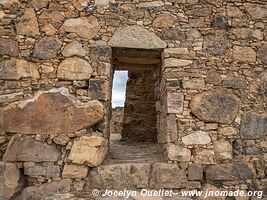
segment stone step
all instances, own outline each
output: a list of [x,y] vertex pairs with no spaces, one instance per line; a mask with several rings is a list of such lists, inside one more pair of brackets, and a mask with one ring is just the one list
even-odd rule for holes
[[157,162],[153,163],[127,163],[107,164],[97,167],[91,170],[89,174],[88,185],[87,183],[88,188],[101,189],[135,189],[150,188],[157,189],[163,188],[174,189],[178,189],[185,188],[187,183],[187,179],[185,170],[181,169],[178,164],[167,163],[161,162]]

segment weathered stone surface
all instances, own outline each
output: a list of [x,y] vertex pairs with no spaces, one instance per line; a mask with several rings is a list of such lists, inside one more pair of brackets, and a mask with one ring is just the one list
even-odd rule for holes
[[183,88],[186,89],[201,89],[205,88],[205,84],[204,79],[200,78],[192,78],[192,79],[184,81],[183,82]]
[[152,1],[150,2],[143,2],[138,4],[139,7],[143,8],[158,7],[164,6],[164,2],[162,1]]
[[23,98],[23,92],[17,92],[19,93],[15,93],[4,95],[0,95],[0,104],[3,103],[9,103],[17,101]]
[[59,66],[58,65],[57,77],[62,80],[86,80],[90,79],[91,75],[93,71],[91,66],[87,61],[77,57],[73,57],[75,58],[67,58],[61,62]]
[[66,20],[62,26],[61,26],[60,30],[67,32],[74,33],[81,37],[86,39],[90,39],[96,36],[97,35],[100,28],[100,26],[98,22],[96,17],[92,16],[88,17],[86,17],[74,18]]
[[169,59],[164,59],[163,63],[163,67],[165,68],[172,67],[181,67],[190,65],[194,62],[190,60],[179,59],[173,58],[167,58]]
[[236,128],[232,127],[223,127],[219,129],[219,134],[226,136],[232,136],[237,135],[237,131]]
[[82,11],[88,6],[91,1],[89,0],[73,0],[72,3],[74,7],[80,11]]
[[184,40],[186,39],[186,35],[184,31],[181,30],[176,27],[174,28],[163,28],[162,31],[162,35],[163,39],[168,40]]
[[240,132],[242,139],[262,139],[266,138],[267,132],[267,117],[266,115],[262,115],[252,112],[246,112],[242,118],[241,128]]
[[49,9],[45,9],[45,11],[44,9],[38,19],[40,24],[46,24],[46,25],[50,24],[57,29],[61,26],[65,18],[65,16],[63,12],[57,10]]
[[56,134],[74,132],[91,126],[103,118],[103,105],[98,101],[90,101],[86,103],[82,103],[69,94],[68,90],[65,88],[61,88],[57,89],[52,89],[48,91],[40,91],[31,99],[12,103],[0,110],[1,117],[0,124],[0,131],[11,132],[26,134]]
[[23,15],[19,18],[19,22],[16,25],[16,29],[18,34],[32,36],[36,36],[39,32],[39,27],[37,19],[35,12],[33,8],[26,8],[24,15]]
[[19,192],[21,189],[23,185],[23,182],[20,171],[15,164],[11,163],[0,162],[0,199],[7,200],[8,200],[15,196],[15,194]]
[[219,29],[223,29],[227,30],[229,29],[229,25],[227,19],[226,20],[225,16],[220,15],[216,15],[214,18],[212,25],[214,27]]
[[264,71],[264,72],[260,74],[257,78],[252,81],[250,86],[250,90],[254,93],[262,95],[263,97],[267,97],[267,70]]
[[88,173],[88,167],[84,166],[68,164],[66,165],[65,165],[62,173],[62,177],[65,178],[86,178]]
[[226,163],[222,164],[208,165],[206,171],[206,178],[209,180],[219,180],[223,181],[240,180],[245,180],[252,179],[255,175],[255,170],[249,164],[241,162],[237,162],[233,163]]
[[267,64],[267,44],[263,45],[259,50],[258,49],[257,56],[262,63]]
[[[221,190],[213,185],[212,185],[208,183],[202,185],[201,191],[203,191],[201,196],[196,197],[196,200],[204,200],[202,199],[209,200],[226,200],[226,197],[223,195],[214,195],[217,194],[221,194],[218,192],[222,192],[222,190]],[[207,194],[206,192],[207,192],[212,195],[205,195]],[[240,200],[247,200],[242,198],[243,199],[237,199]],[[238,195],[237,197],[239,197]]]
[[250,47],[244,47],[238,46],[234,46],[233,49],[233,57],[234,61],[245,62],[255,62],[256,60],[256,54],[254,50]]
[[34,57],[41,59],[49,59],[56,58],[57,56],[57,52],[60,50],[62,43],[59,39],[53,36],[47,36],[42,38],[35,44],[34,51]]
[[3,5],[5,7],[9,7],[13,4],[18,3],[20,2],[17,0],[1,0],[0,3],[0,5]]
[[76,56],[80,56],[82,57],[86,55],[86,52],[81,43],[80,43],[76,41],[73,42],[67,45],[64,49],[62,53],[63,56],[68,57]]
[[70,153],[68,159],[73,162],[71,163],[80,164],[86,164],[90,166],[96,166],[100,165],[103,161],[107,153],[108,149],[107,144],[108,146],[108,140],[102,137],[98,136],[91,135],[93,136],[82,136],[79,140],[75,141],[73,145]]
[[219,161],[223,160],[227,160],[227,159],[231,160],[232,159],[233,149],[232,144],[227,141],[222,140],[218,140],[214,142],[214,150],[216,158],[216,160],[220,160]]
[[44,184],[39,187],[38,186],[34,186],[28,187],[23,190],[21,195],[19,196],[21,200],[30,200],[28,199],[34,200],[38,200],[43,199],[44,196],[47,196],[52,194],[59,193],[69,192],[71,187],[71,183],[72,183],[71,179],[62,179],[62,180]]
[[256,4],[249,3],[245,3],[244,6],[245,9],[250,15],[253,19],[259,19],[266,18],[267,16],[267,7],[266,5]]
[[204,41],[203,45],[205,52],[206,52],[212,55],[216,55],[221,56],[225,54],[227,49],[227,43],[228,43],[225,32],[223,31],[217,31],[213,33],[215,34],[209,34],[204,37]]
[[112,47],[130,48],[145,49],[163,49],[168,45],[152,32],[151,32],[140,26],[128,26],[126,27],[122,27],[116,30],[116,31],[109,41],[108,44]]
[[112,3],[116,3],[115,0],[95,0],[95,5],[98,6],[103,6],[108,5]]
[[147,163],[122,163],[120,164],[102,165],[98,167],[91,170],[89,174],[88,184],[94,188],[104,188],[113,189],[130,188],[128,189],[137,188],[148,188],[149,185],[150,171],[151,164]]
[[195,163],[204,164],[213,164],[214,162],[214,157],[215,155],[214,150],[210,149],[194,149],[193,154],[195,158]]
[[26,78],[39,79],[40,77],[40,75],[37,69],[37,67],[35,63],[26,61],[27,60],[11,58],[13,59],[0,62],[0,79],[7,80],[19,80],[22,78]]
[[65,134],[61,134],[59,135],[54,138],[53,139],[54,142],[59,145],[65,145],[69,142],[70,138],[66,135]]
[[188,180],[194,181],[198,180],[202,180],[203,178],[203,166],[199,164],[193,164],[189,166],[188,169]]
[[182,93],[178,93],[168,92],[167,97],[167,112],[170,113],[182,113],[183,111],[184,95]]
[[7,162],[21,161],[30,162],[46,162],[44,161],[54,162],[58,161],[61,155],[60,151],[55,147],[54,146],[50,146],[41,142],[37,141],[33,138],[31,137],[23,138],[18,135],[14,135],[11,139],[8,144],[7,150],[6,151],[3,157],[3,160]]
[[174,23],[174,18],[169,14],[160,14],[162,15],[157,15],[153,22],[153,26],[157,28],[162,28],[171,27]]
[[32,6],[35,10],[39,10],[43,8],[47,7],[48,4],[50,0],[32,0],[31,4]]
[[209,70],[207,73],[206,78],[206,83],[209,83],[217,85],[221,83],[222,80],[220,76],[217,72],[216,70],[212,69],[213,70]]
[[2,39],[1,37],[0,42],[0,55],[6,55],[15,57],[19,54],[18,43],[19,42],[9,39]]
[[227,88],[238,89],[245,89],[246,87],[246,83],[245,79],[241,78],[234,77],[230,77],[223,80],[223,87]]
[[212,7],[211,6],[208,6],[204,7],[194,7],[190,10],[187,11],[186,14],[195,16],[196,17],[207,17],[211,15],[212,11]]
[[234,95],[222,90],[211,90],[213,91],[209,91],[198,94],[194,96],[190,104],[190,107],[193,114],[198,118],[203,121],[208,122],[216,122],[226,124],[231,124],[235,118],[236,115],[239,109],[239,98]]
[[182,137],[182,142],[186,145],[203,145],[207,144],[211,142],[211,139],[207,132],[201,131],[197,131],[195,132],[194,132],[186,136]]
[[191,159],[191,151],[189,149],[170,143],[166,145],[166,156],[168,160],[177,161],[190,161]]
[[60,177],[60,167],[58,166],[43,166],[40,164],[33,163],[29,163],[25,162],[24,165],[24,174],[33,177],[44,176],[48,178],[51,177]]
[[177,189],[185,187],[187,182],[187,179],[185,171],[179,168],[180,167],[176,164],[162,163],[154,163],[152,166],[151,178],[150,183],[150,187],[155,188],[170,188]]
[[167,55],[185,55],[189,54],[189,50],[186,48],[168,48],[164,49],[164,54]]

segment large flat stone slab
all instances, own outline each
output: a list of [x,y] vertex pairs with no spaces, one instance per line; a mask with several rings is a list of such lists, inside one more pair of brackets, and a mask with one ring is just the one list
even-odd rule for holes
[[0,129],[1,131],[25,134],[55,134],[75,132],[79,130],[87,128],[95,124],[103,118],[104,112],[103,105],[98,101],[90,101],[86,103],[82,103],[69,93],[66,88],[61,88],[57,89],[52,89],[48,91],[42,91],[37,94],[31,99],[10,104],[2,109],[0,111]]
[[132,26],[122,27],[118,28],[114,34],[111,38],[108,43],[111,47],[131,48],[144,49],[163,49],[168,45],[152,32],[142,27],[135,25],[136,26]]

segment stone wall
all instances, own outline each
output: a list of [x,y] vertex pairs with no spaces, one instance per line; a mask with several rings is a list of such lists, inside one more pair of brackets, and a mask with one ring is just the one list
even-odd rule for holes
[[112,109],[112,117],[110,123],[110,134],[117,134],[121,135],[123,121],[124,111],[124,107],[117,107]]
[[[81,190],[88,177],[89,171],[102,163],[108,150],[109,128],[111,113],[110,95],[113,70],[116,67],[112,60],[112,48],[122,48],[156,50],[162,51],[162,68],[156,106],[158,129],[158,141],[165,155],[166,163],[155,163],[153,174],[164,172],[170,182],[164,182],[164,177],[152,179],[151,187],[171,187],[176,184],[173,174],[183,177],[183,184],[178,188],[201,188],[207,182],[225,189],[249,189],[266,190],[267,121],[266,108],[267,90],[266,53],[267,49],[266,36],[267,5],[263,0],[215,0],[118,1],[60,0],[1,0],[0,5],[0,157],[1,161],[0,186],[0,198],[9,199],[26,186],[21,195],[24,199],[39,198],[46,193],[60,191]],[[149,64],[154,62],[158,63],[158,59],[150,59]],[[147,61],[141,58],[141,64]],[[13,179],[7,179],[12,173]]]

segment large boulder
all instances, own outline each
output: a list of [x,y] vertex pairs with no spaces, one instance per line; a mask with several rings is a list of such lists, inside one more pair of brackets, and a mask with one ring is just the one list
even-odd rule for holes
[[117,30],[111,38],[108,43],[111,47],[131,48],[144,49],[164,49],[168,45],[152,32],[151,32],[140,26],[134,25],[136,26],[132,26],[122,27]]
[[9,162],[23,161],[26,162],[57,162],[60,158],[61,154],[59,150],[54,146],[47,145],[42,142],[38,141],[31,137],[28,137],[24,138],[18,135],[14,135],[9,142],[5,153],[3,157],[3,160]]
[[102,137],[93,135],[91,136],[84,136],[79,139],[79,140],[75,141],[73,145],[70,153],[68,158],[72,163],[79,164],[86,164],[90,166],[96,166],[100,165],[103,161],[108,151],[108,140]]
[[104,112],[103,104],[98,101],[90,101],[86,103],[82,103],[69,93],[66,88],[61,88],[57,89],[52,89],[48,91],[40,91],[31,99],[10,104],[0,110],[0,131],[26,134],[55,134],[75,132],[79,130],[87,128],[97,123],[103,118]]
[[77,34],[79,36],[86,39],[90,39],[96,36],[97,35],[99,30],[100,30],[100,26],[96,17],[92,16],[88,17],[83,17],[70,19],[66,20],[62,26],[61,26],[60,30],[63,31]]
[[190,103],[190,107],[192,112],[196,117],[205,122],[214,122],[226,124],[231,124],[235,118],[236,115],[239,109],[239,98],[234,95],[223,90],[210,90],[212,91],[208,91],[195,95]]
[[3,200],[8,200],[15,196],[15,194],[19,192],[21,189],[23,185],[23,179],[21,176],[20,170],[19,170],[15,164],[11,163],[0,162],[0,199]]

